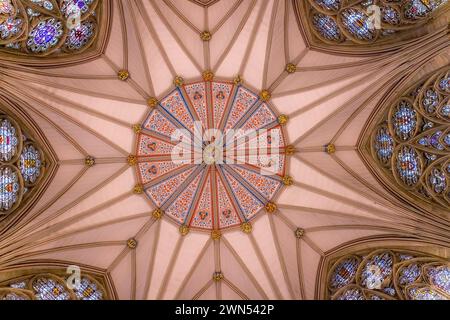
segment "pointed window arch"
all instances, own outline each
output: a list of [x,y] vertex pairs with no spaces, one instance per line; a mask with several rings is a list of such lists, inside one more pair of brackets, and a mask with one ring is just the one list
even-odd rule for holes
[[45,156],[42,150],[35,142],[30,134],[23,128],[11,117],[6,114],[0,112],[0,215],[6,215],[14,211],[28,196],[39,183],[45,172]]
[[333,261],[327,274],[327,298],[335,300],[450,300],[450,263],[445,259],[428,254],[407,250],[383,248],[376,248],[367,250],[358,251],[339,257]]
[[7,99],[0,94],[0,228],[24,216],[40,197],[53,176],[57,167],[57,158],[52,148],[32,118],[24,112],[20,104],[14,102],[15,98],[10,95]]
[[363,53],[392,48],[400,45],[406,41],[420,37],[421,33],[430,31],[430,28],[422,28],[433,21],[433,29],[447,26],[450,5],[447,0],[432,0],[428,1],[414,0],[401,1],[393,0],[369,0],[357,1],[335,0],[299,0],[297,4],[296,13],[301,26],[311,44],[320,48],[349,53]]

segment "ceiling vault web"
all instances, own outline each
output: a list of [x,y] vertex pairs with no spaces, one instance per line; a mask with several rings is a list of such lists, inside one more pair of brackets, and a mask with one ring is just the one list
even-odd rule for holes
[[[337,298],[345,293],[329,288],[327,275],[338,258],[365,254],[365,249],[410,250],[427,257],[448,258],[450,222],[447,215],[438,216],[402,199],[377,174],[365,157],[365,139],[377,114],[399,88],[449,64],[448,25],[442,22],[450,13],[446,8],[427,23],[419,24],[396,45],[388,41],[368,45],[345,42],[333,45],[325,43],[309,29],[310,14],[303,11],[315,0],[236,0],[230,1],[127,0],[98,2],[102,9],[97,38],[89,49],[66,59],[50,55],[41,59],[0,52],[0,96],[17,96],[15,103],[30,115],[55,152],[55,171],[52,181],[22,218],[0,227],[0,284],[10,280],[4,270],[24,265],[28,269],[57,262],[59,270],[68,263],[78,264],[101,279],[109,297],[123,299],[294,299]],[[258,164],[240,163],[229,165],[170,165],[170,152],[176,144],[165,131],[171,128],[185,128],[192,131],[193,121],[200,121],[205,128],[225,128],[258,127],[282,132],[283,169],[269,177],[253,173],[265,165],[260,158]],[[345,288],[359,290],[363,297],[377,295],[355,279]],[[160,187],[158,195],[172,189],[160,203],[151,199],[151,189]],[[165,123],[153,130],[150,115]],[[185,173],[179,184],[174,178]],[[258,208],[252,216],[251,204]]]

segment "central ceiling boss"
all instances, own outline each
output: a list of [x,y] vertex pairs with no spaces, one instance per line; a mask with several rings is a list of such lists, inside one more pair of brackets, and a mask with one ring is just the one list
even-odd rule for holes
[[286,144],[282,126],[288,121],[286,115],[277,115],[269,102],[270,94],[264,90],[257,94],[243,84],[240,76],[232,80],[214,78],[211,72],[205,71],[202,80],[185,83],[181,77],[177,77],[174,81],[175,88],[160,100],[151,97],[147,102],[151,109],[142,125],[135,127],[137,138],[135,154],[129,158],[129,162],[135,162],[139,184],[135,189],[137,193],[144,192],[156,207],[154,214],[159,217],[163,215],[180,225],[180,232],[185,235],[192,229],[216,232],[219,237],[220,230],[240,226],[244,232],[251,232],[250,221],[261,211],[275,212],[277,206],[272,201],[283,185],[292,185],[292,180],[286,173],[287,166],[286,155],[292,154],[292,147]]

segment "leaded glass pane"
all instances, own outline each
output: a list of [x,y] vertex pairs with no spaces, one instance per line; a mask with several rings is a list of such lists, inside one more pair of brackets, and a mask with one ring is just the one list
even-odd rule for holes
[[9,210],[19,201],[20,191],[21,186],[20,185],[19,175],[17,171],[13,167],[9,166],[0,167],[0,213]]
[[25,145],[20,157],[19,162],[19,167],[25,183],[30,184],[34,184],[37,180],[40,175],[42,164],[40,151],[32,144]]
[[396,250],[376,249],[378,250],[365,250],[346,255],[337,260],[330,269],[327,276],[328,296],[335,300],[381,300],[404,299],[427,300],[450,299],[450,266],[447,261],[422,253],[415,253]]
[[58,281],[57,279],[45,277],[46,276],[42,276],[37,278],[33,281],[32,286],[33,290],[36,292],[36,299],[41,300],[70,300],[70,295],[62,281]]
[[1,161],[10,161],[17,153],[19,145],[19,138],[17,130],[13,124],[7,119],[2,119],[0,125],[0,149]]
[[14,0],[1,0],[0,5],[0,50],[12,53],[18,53],[30,56],[46,56],[52,54],[57,55],[78,53],[91,46],[98,32],[97,23],[99,10],[96,10],[99,0]]

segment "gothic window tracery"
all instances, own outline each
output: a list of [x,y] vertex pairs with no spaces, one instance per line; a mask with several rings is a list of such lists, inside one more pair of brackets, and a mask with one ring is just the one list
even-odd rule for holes
[[449,98],[450,94],[450,76],[449,69],[447,68],[432,75],[406,92],[395,102],[391,104],[372,133],[371,144],[372,155],[387,176],[393,177],[398,186],[429,203],[435,204],[445,208],[450,208],[450,190],[448,186],[450,177],[450,112]]
[[22,129],[18,123],[6,114],[0,113],[0,215],[7,215],[16,209],[29,196],[31,192],[38,184],[44,174],[45,168],[45,157],[43,152],[26,130]]
[[393,39],[393,35],[401,34],[406,30],[410,30],[424,24],[437,14],[440,9],[448,5],[448,0],[409,0],[399,1],[377,0],[349,1],[350,0],[307,0],[305,6],[307,9],[307,20],[311,27],[311,31],[322,41],[326,43],[335,45],[340,44],[348,45],[349,44],[362,45],[389,41]]
[[398,250],[378,249],[369,251],[363,251],[347,255],[340,258],[333,263],[328,273],[327,282],[327,291],[328,297],[334,300],[391,300],[395,299],[410,300],[450,300],[450,263],[437,257],[432,257],[420,253]]
[[98,33],[98,29],[100,9],[99,0],[0,0],[0,52],[31,56],[53,56],[80,53],[92,45]]
[[0,283],[0,300],[104,300],[109,298],[108,294],[100,279],[88,273],[82,273],[78,284],[71,278],[71,274],[58,270],[46,272],[30,274],[9,280]]

